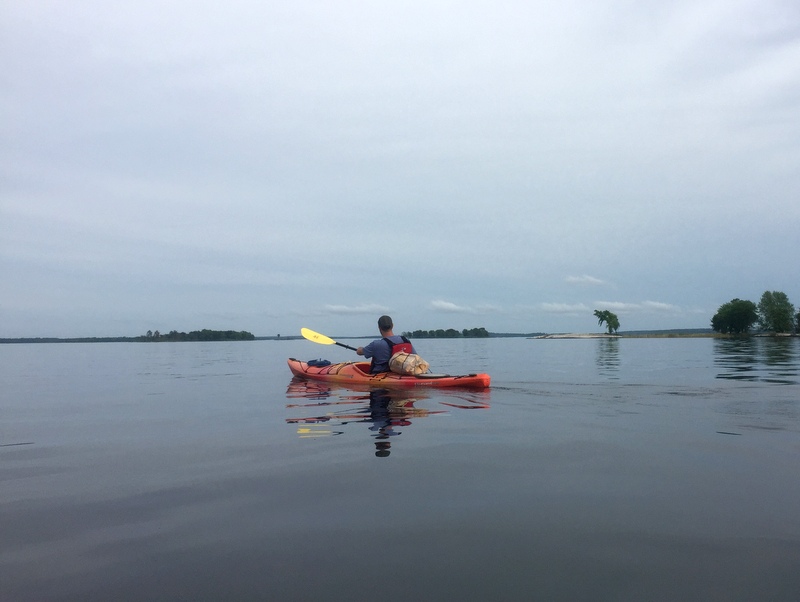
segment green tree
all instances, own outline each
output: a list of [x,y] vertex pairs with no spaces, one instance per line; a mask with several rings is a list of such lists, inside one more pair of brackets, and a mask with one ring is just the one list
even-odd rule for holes
[[464,329],[462,331],[462,335],[465,337],[484,338],[489,337],[488,331],[483,327],[478,327],[480,328]]
[[598,324],[602,325],[605,322],[609,335],[617,331],[620,325],[618,317],[613,313],[608,310],[594,310],[594,316],[598,318]]
[[752,326],[758,321],[757,305],[751,301],[743,300],[736,298],[720,306],[716,314],[712,317],[711,326],[714,331],[722,333],[735,334],[740,334],[747,333]]
[[764,330],[779,333],[791,333],[794,329],[795,311],[786,294],[778,291],[765,291],[762,296],[758,306],[758,319],[760,327]]

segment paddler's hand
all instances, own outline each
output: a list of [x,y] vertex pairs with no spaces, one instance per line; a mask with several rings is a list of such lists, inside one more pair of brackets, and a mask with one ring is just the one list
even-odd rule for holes
[[364,349],[363,347],[359,347],[356,349],[356,353],[359,355],[363,356],[364,354]]

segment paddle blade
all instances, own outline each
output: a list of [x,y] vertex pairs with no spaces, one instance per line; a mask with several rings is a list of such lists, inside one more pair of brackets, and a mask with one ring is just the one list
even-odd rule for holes
[[301,328],[301,332],[302,336],[308,340],[319,344],[328,345],[337,344],[334,340],[320,333],[318,333],[307,328]]

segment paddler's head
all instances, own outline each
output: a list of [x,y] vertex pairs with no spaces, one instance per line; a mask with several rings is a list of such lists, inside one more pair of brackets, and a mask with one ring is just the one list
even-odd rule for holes
[[379,318],[378,323],[378,327],[381,333],[388,333],[392,332],[393,327],[393,323],[391,317],[387,315],[384,315]]
[[378,457],[388,457],[391,452],[390,448],[392,443],[383,441],[381,442],[375,442],[376,447],[375,456]]

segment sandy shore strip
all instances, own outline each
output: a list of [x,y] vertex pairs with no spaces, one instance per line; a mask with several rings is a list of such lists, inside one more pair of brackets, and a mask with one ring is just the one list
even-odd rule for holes
[[556,334],[548,334],[532,337],[532,339],[586,339],[609,338],[619,338],[623,335],[602,333],[558,333]]

